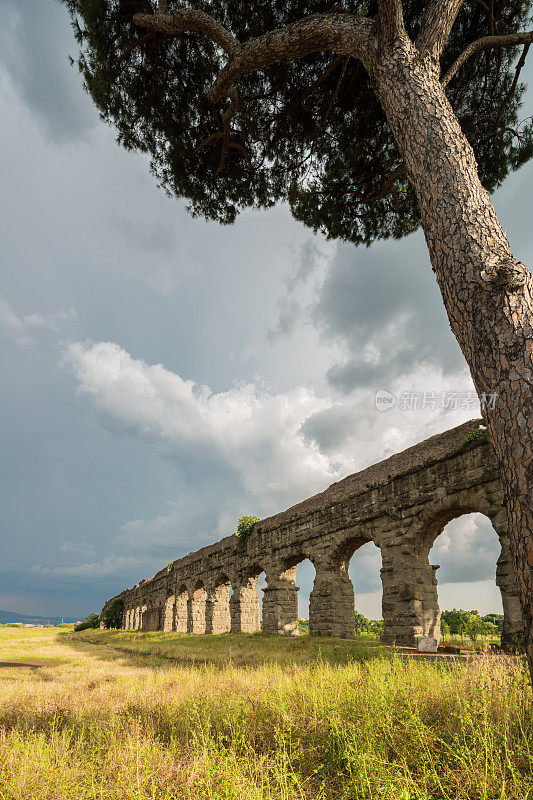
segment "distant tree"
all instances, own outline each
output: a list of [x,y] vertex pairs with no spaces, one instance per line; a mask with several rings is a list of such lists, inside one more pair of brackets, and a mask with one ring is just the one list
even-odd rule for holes
[[498,636],[500,632],[497,625],[481,617],[482,635],[491,637]]
[[81,50],[78,63],[87,88],[105,120],[115,125],[120,143],[148,154],[157,180],[171,194],[187,199],[191,212],[230,224],[243,207],[269,207],[281,199],[288,202],[296,218],[331,237],[368,244],[378,238],[403,237],[422,224],[431,260],[452,329],[468,363],[480,399],[496,396],[496,403],[484,404],[483,413],[500,466],[527,642],[529,665],[533,676],[533,349],[533,275],[514,255],[488,196],[510,172],[533,156],[533,126],[520,121],[521,73],[531,42],[531,0],[196,0],[62,0],[71,12]]
[[369,632],[370,625],[370,621],[363,615],[355,610],[355,615],[354,626],[356,634],[361,635],[361,634]]
[[501,634],[503,630],[503,623],[504,619],[503,615],[492,613],[482,617],[483,623],[490,623],[496,626],[498,632]]
[[99,614],[93,612],[86,617],[85,621],[75,626],[74,629],[76,631],[81,631],[87,629],[93,629],[99,627],[100,618]]
[[463,634],[468,618],[469,612],[459,609],[460,610],[454,609],[450,611],[448,610],[442,612],[441,617],[441,626],[443,622],[449,627],[450,634],[454,635]]
[[117,629],[122,626],[123,614],[123,599],[120,597],[114,599],[104,607],[100,619],[103,623],[106,629],[112,628]]
[[370,620],[368,628],[369,632],[379,638],[383,635],[384,631],[384,620]]
[[477,610],[466,611],[461,609],[454,609],[450,611],[448,610],[442,612],[441,617],[441,631],[444,635],[445,626],[450,634],[458,634],[468,636],[474,643],[480,635],[492,636],[502,632],[503,624],[503,616],[495,614],[491,614],[481,617]]
[[464,627],[464,632],[473,643],[477,642],[477,638],[483,633],[483,623],[478,613],[474,611],[467,614]]

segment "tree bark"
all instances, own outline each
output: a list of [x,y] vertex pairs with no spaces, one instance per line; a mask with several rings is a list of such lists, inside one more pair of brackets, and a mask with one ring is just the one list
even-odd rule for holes
[[501,469],[511,542],[526,633],[526,649],[530,670],[533,677],[533,279],[530,271],[513,256],[506,236],[499,223],[488,193],[481,184],[473,151],[461,128],[439,80],[439,62],[429,54],[422,53],[406,38],[381,48],[369,70],[374,88],[390,124],[421,208],[422,224],[431,260],[451,326],[469,366],[479,396],[496,394],[495,407],[488,405],[483,412]]

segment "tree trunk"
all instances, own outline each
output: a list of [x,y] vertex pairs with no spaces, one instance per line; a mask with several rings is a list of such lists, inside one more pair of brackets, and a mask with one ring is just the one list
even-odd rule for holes
[[422,222],[431,260],[451,326],[468,364],[479,396],[496,394],[495,405],[482,410],[501,469],[513,556],[516,569],[525,630],[528,663],[533,678],[533,301],[533,276],[527,268],[512,256],[507,238],[498,221],[488,193],[480,183],[475,157],[439,82],[438,65],[428,56],[423,56],[409,41],[397,40],[378,54],[370,70],[371,80],[391,127],[421,208]]

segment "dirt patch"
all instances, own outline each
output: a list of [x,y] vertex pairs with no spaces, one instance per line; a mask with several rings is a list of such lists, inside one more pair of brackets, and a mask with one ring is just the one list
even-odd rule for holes
[[57,660],[53,661],[31,660],[32,661],[20,662],[0,661],[0,668],[25,668],[36,669],[46,667],[53,667],[58,666],[64,663],[63,661],[59,661]]

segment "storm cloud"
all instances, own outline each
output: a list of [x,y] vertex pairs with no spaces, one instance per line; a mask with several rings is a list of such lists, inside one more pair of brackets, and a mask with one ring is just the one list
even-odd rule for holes
[[[189,218],[183,204],[169,199],[155,185],[144,156],[123,151],[98,116],[67,57],[77,49],[64,7],[53,0],[5,0],[0,46],[2,277],[0,284],[0,351],[4,377],[0,399],[0,491],[4,529],[0,608],[36,614],[87,615],[118,590],[152,573],[169,561],[235,530],[240,514],[273,514],[350,473],[477,414],[477,405],[454,409],[401,407],[402,391],[473,392],[468,370],[449,328],[421,234],[365,250],[326,241],[292,220],[287,207],[246,213],[229,229]],[[482,587],[487,606],[498,607],[498,594],[493,582],[498,543],[486,520],[463,519],[438,539],[430,558],[441,565],[438,582],[453,604],[474,607]],[[495,193],[496,208],[522,261],[533,264],[530,212],[530,164]],[[379,617],[379,552],[368,544],[355,554],[350,565],[358,609]],[[305,607],[314,576],[313,565],[302,564],[297,577]],[[376,389],[390,390],[396,403],[384,412],[376,407]]]

